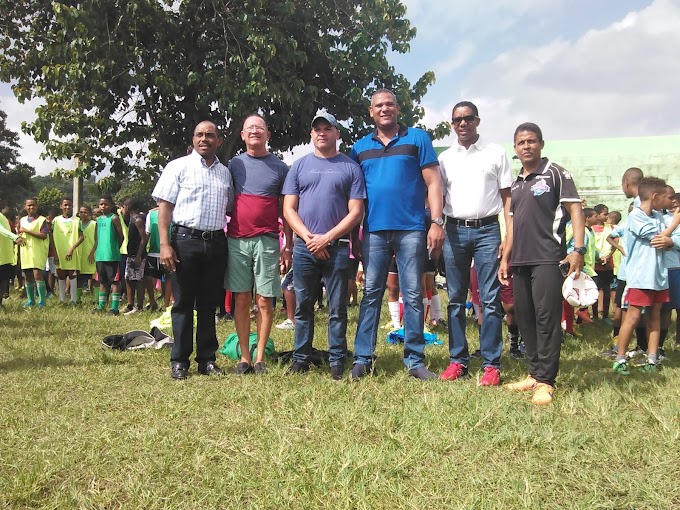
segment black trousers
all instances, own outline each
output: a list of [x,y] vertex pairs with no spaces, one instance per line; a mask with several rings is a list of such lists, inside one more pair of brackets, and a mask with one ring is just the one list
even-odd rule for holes
[[226,237],[205,240],[175,233],[171,243],[179,259],[176,265],[176,272],[171,275],[174,303],[172,309],[172,323],[174,342],[171,354],[171,363],[180,363],[188,367],[193,349],[193,317],[195,308],[197,315],[196,340],[196,354],[195,359],[199,366],[215,360],[218,347],[215,325],[215,312],[223,295],[222,290],[227,261],[227,242]]
[[564,279],[559,271],[558,262],[551,265],[513,266],[513,285],[516,321],[525,344],[529,373],[539,382],[554,385],[558,371],[562,338],[561,325],[562,298],[561,287]]

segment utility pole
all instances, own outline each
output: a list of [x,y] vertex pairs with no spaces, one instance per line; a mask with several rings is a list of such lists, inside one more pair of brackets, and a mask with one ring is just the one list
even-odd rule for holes
[[[83,184],[83,180],[81,176],[77,176],[73,178],[73,200],[74,214],[78,214],[81,204],[82,206]],[[76,170],[79,166],[79,159],[77,156],[75,159],[75,164]]]

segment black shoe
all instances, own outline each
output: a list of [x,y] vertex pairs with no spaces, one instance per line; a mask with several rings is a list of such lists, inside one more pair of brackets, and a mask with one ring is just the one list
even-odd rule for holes
[[180,363],[173,363],[171,367],[171,378],[178,380],[185,380],[188,376],[188,367]]
[[256,362],[253,366],[253,372],[258,375],[262,375],[267,373],[268,369],[263,361],[259,362]]
[[475,359],[481,359],[482,357],[481,351],[482,350],[478,349],[476,350],[470,354],[470,358]]
[[370,375],[375,375],[375,371],[372,366],[372,364],[355,363],[352,368],[350,375],[350,380],[356,381]]
[[520,350],[519,346],[511,346],[509,352],[510,356],[514,359],[515,359],[519,360],[524,359],[524,353]]
[[332,380],[337,381],[341,380],[343,375],[344,369],[344,365],[345,364],[341,363],[339,364],[330,366],[330,371]]
[[239,362],[236,367],[234,371],[235,375],[245,375],[251,373],[253,370],[249,362]]
[[304,362],[294,361],[293,362],[288,370],[288,374],[300,374],[308,372],[310,368],[309,364]]
[[199,365],[198,373],[202,375],[213,376],[219,376],[224,375],[224,371],[217,366],[215,362],[209,362],[204,365]]
[[120,314],[119,310],[111,309],[107,312],[107,315],[116,316],[118,316]]
[[438,379],[437,375],[426,368],[426,367],[422,366],[417,368],[411,369],[408,372],[410,376],[420,380],[427,380]]

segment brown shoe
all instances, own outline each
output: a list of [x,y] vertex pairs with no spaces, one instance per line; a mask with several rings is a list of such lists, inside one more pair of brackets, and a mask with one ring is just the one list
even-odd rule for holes
[[530,374],[524,380],[517,382],[504,385],[505,388],[511,391],[529,391],[534,389],[539,383]]
[[552,403],[555,389],[554,387],[548,384],[544,383],[537,383],[532,400],[532,403],[536,405],[547,405]]

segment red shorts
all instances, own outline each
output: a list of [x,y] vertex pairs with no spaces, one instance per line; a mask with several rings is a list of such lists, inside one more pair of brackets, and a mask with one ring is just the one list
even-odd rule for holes
[[636,306],[650,306],[657,303],[664,303],[669,301],[669,293],[668,289],[657,291],[653,290],[628,288],[626,299],[629,305]]
[[501,302],[507,304],[514,304],[514,296],[512,275],[508,277],[509,281],[507,286],[502,284],[500,290]]

